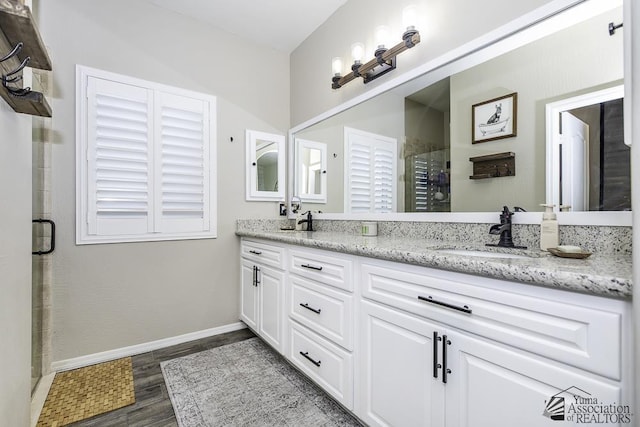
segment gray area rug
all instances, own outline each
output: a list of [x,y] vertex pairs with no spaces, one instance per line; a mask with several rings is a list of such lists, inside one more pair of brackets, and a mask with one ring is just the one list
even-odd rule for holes
[[288,364],[282,357],[256,337],[247,340],[219,347],[161,363],[161,367],[178,423],[182,427],[227,426],[293,426],[298,427],[361,426],[358,422],[314,384]]

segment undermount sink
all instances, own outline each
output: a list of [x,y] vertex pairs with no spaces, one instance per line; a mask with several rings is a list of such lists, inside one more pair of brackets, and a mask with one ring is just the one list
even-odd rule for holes
[[532,257],[526,255],[513,253],[496,252],[479,250],[471,249],[439,249],[438,252],[447,254],[465,256],[491,258],[516,259],[528,259]]

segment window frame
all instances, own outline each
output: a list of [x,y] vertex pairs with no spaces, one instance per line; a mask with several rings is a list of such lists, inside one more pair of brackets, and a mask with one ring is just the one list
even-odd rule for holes
[[[76,203],[75,209],[76,221],[76,245],[93,244],[139,242],[200,239],[217,238],[217,232],[217,100],[215,96],[179,88],[89,67],[77,64],[76,69]],[[202,102],[208,106],[208,114],[203,113],[204,129],[205,137],[203,141],[203,159],[207,162],[204,189],[205,216],[202,221],[208,228],[195,231],[167,232],[154,229],[142,234],[123,234],[110,235],[90,234],[89,229],[89,203],[96,194],[89,194],[89,121],[88,82],[90,77],[138,87],[148,90],[152,95],[150,102],[151,109],[148,113],[152,148],[149,153],[149,165],[154,169],[162,163],[161,156],[154,155],[154,151],[161,149],[161,141],[156,120],[161,96],[155,96],[165,94],[191,98]],[[148,178],[150,188],[148,214],[153,222],[156,214],[154,205],[159,193],[157,189],[161,185],[153,183],[157,180],[157,174],[150,172]]]

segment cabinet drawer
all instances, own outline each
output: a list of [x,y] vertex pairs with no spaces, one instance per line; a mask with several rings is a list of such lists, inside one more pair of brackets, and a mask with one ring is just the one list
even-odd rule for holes
[[352,274],[352,263],[350,259],[346,259],[345,255],[340,256],[329,255],[323,251],[307,251],[292,249],[290,252],[290,272],[348,291],[353,291]]
[[291,322],[291,326],[289,359],[303,372],[322,387],[326,391],[348,409],[353,409],[353,364],[352,355],[303,327]]
[[290,317],[308,327],[314,331],[349,350],[353,350],[352,334],[353,316],[353,296],[326,286],[318,284],[306,279],[291,275],[291,294],[289,312]]
[[392,263],[362,263],[362,296],[482,336],[615,379],[621,378],[622,310],[616,310],[617,301],[549,289],[534,288],[532,292],[526,292],[527,285],[457,273]]
[[259,242],[243,239],[241,243],[241,256],[247,259],[279,269],[284,269],[284,248],[277,246]]

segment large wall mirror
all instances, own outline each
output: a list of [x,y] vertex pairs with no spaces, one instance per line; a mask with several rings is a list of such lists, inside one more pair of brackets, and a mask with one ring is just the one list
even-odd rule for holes
[[[497,212],[504,205],[517,206],[531,212],[540,212],[542,203],[554,203],[585,218],[585,211],[627,211],[631,210],[630,189],[630,148],[624,143],[622,116],[624,73],[623,33],[608,34],[608,24],[623,22],[622,1],[590,0],[566,10],[482,49],[469,53],[365,101],[293,129],[292,139],[310,140],[325,144],[328,152],[326,170],[327,190],[325,203],[314,205],[313,209],[355,218],[364,213]],[[351,165],[356,163],[369,171],[368,183],[358,182],[359,187],[368,186],[372,201],[387,197],[374,188],[386,171],[394,171],[380,187],[393,194],[393,207],[380,208],[373,202],[356,206],[350,203],[354,174]],[[358,138],[358,143],[371,147],[366,153],[351,148],[349,132],[367,136]],[[582,123],[581,137],[577,137],[568,121],[568,115]],[[606,100],[596,94],[618,93]],[[576,99],[593,100],[576,107]],[[393,153],[392,164],[388,164],[388,153]],[[482,134],[474,127],[485,126]],[[490,126],[494,123],[506,123],[506,126]],[[357,172],[363,176],[368,172],[363,169]]]

